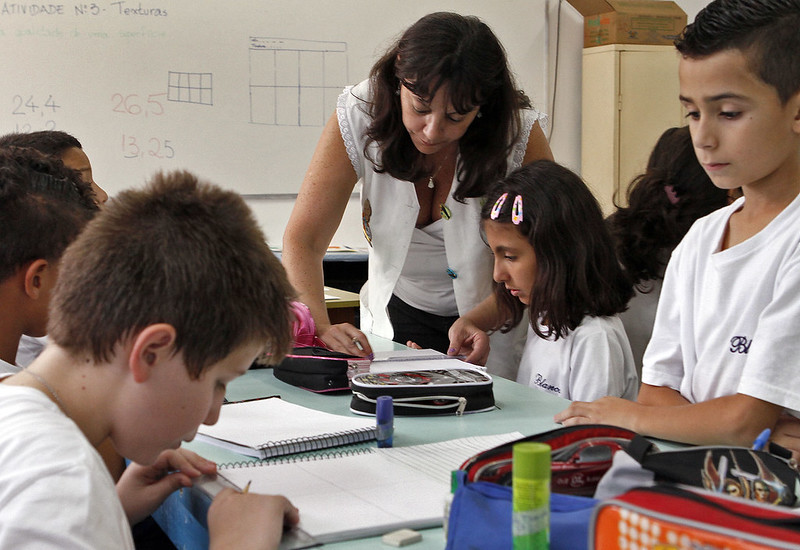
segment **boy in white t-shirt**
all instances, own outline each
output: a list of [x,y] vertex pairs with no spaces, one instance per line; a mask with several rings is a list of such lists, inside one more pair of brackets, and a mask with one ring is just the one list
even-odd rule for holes
[[[50,341],[41,355],[25,370],[0,380],[0,533],[1,548],[133,548],[130,526],[148,515],[174,490],[191,485],[195,477],[215,472],[214,464],[178,447],[194,437],[200,423],[212,424],[217,421],[227,383],[245,372],[256,357],[266,349],[279,361],[290,344],[289,301],[294,293],[279,262],[271,252],[249,209],[237,194],[200,182],[186,171],[156,176],[146,189],[126,191],[93,219],[62,256],[47,329]],[[228,488],[216,497],[208,512],[210,548],[277,548],[284,525],[298,522],[298,511],[283,497],[238,493]],[[115,486],[95,447],[107,439],[132,462]]]
[[[696,155],[715,185],[728,190],[741,187],[744,197],[697,222],[674,252],[666,272],[652,338],[643,360],[643,383],[636,403],[607,397],[590,403],[576,402],[555,417],[562,424],[603,423],[627,427],[645,435],[689,443],[750,445],[762,429],[775,427],[779,420],[800,416],[800,388],[796,374],[800,345],[800,116],[800,0],[716,0],[701,11],[676,43],[679,53],[680,98],[686,110]],[[781,431],[773,440],[797,451],[800,446]]]

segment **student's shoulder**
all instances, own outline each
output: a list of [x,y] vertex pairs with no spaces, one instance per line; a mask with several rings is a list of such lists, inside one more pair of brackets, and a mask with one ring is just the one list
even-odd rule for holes
[[610,342],[622,339],[627,339],[624,325],[619,315],[607,316],[589,316],[587,315],[573,332],[573,337],[574,345],[579,345],[583,342]]

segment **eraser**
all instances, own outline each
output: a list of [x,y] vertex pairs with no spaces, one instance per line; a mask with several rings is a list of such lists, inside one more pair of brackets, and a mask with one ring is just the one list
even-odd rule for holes
[[405,546],[419,542],[422,540],[422,535],[418,532],[407,528],[391,532],[383,535],[382,540],[383,544],[396,547],[400,547]]

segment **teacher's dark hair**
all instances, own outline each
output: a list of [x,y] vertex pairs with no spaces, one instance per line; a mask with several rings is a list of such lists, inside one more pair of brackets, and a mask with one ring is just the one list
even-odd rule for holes
[[457,168],[460,184],[453,194],[456,200],[483,196],[489,184],[506,174],[508,155],[514,142],[520,137],[522,122],[521,109],[530,108],[530,100],[516,85],[508,65],[505,50],[489,27],[476,17],[446,12],[437,12],[425,16],[412,25],[373,67],[371,73],[373,95],[370,111],[372,122],[368,128],[365,155],[370,158],[367,148],[372,141],[378,142],[381,152],[380,165],[372,158],[378,172],[387,172],[395,178],[412,182],[427,175],[423,156],[414,146],[403,124],[399,96],[396,92],[402,81],[414,94],[426,99],[432,98],[443,84],[448,84],[449,99],[456,111],[463,114],[480,107],[481,116],[473,121],[459,143],[461,159]]

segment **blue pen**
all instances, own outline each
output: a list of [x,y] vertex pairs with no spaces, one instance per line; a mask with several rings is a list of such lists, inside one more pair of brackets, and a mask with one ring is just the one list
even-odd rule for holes
[[767,428],[760,433],[756,438],[751,449],[756,450],[763,450],[769,439],[771,434],[771,429]]
[[376,403],[376,415],[377,429],[376,433],[377,443],[379,448],[388,447],[392,447],[393,437],[393,401],[391,396],[378,396]]

